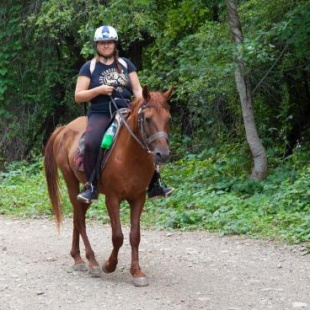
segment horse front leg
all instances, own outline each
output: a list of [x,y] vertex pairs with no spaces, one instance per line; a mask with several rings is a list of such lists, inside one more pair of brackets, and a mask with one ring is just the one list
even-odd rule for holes
[[132,251],[131,258],[131,266],[130,271],[133,277],[133,283],[135,286],[142,287],[149,285],[148,280],[145,274],[141,270],[139,263],[139,247],[141,238],[140,227],[140,221],[141,215],[145,201],[145,195],[142,195],[137,201],[133,201],[129,202],[131,207],[131,219],[130,242]]
[[106,204],[108,212],[110,218],[112,233],[112,240],[113,248],[110,256],[108,260],[107,259],[102,267],[102,268],[105,273],[109,273],[114,272],[118,263],[118,256],[119,250],[123,244],[124,237],[122,231],[120,219],[120,215],[119,206],[120,202],[117,199],[113,198],[106,197]]

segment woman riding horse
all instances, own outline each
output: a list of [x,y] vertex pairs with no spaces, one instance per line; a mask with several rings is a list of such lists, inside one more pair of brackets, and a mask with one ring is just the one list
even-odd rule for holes
[[[75,102],[80,103],[91,101],[88,113],[88,120],[85,137],[85,152],[83,162],[87,180],[83,190],[77,196],[78,200],[88,204],[97,200],[98,195],[96,173],[93,172],[96,168],[98,152],[103,135],[109,125],[112,116],[116,108],[112,102],[117,104],[117,108],[128,107],[131,100],[132,94],[137,98],[142,98],[142,90],[136,70],[132,62],[125,58],[119,58],[116,44],[118,40],[118,36],[116,30],[110,26],[101,26],[95,32],[94,39],[96,46],[96,55],[95,62],[91,61],[86,62],[80,70],[76,85],[75,96]],[[157,167],[154,172],[148,191],[149,198],[161,196],[167,197],[173,190],[171,187],[165,187],[161,186],[159,171]],[[92,69],[92,62],[94,66]]]
[[[59,187],[58,167],[60,169],[66,183],[70,200],[73,206],[73,232],[71,254],[74,260],[74,270],[88,270],[94,276],[101,276],[102,270],[107,273],[115,271],[118,261],[118,252],[123,243],[124,237],[122,231],[120,219],[120,204],[123,200],[130,204],[130,242],[132,250],[130,271],[133,277],[133,283],[137,286],[148,286],[147,276],[142,272],[139,263],[140,226],[140,218],[146,198],[146,188],[150,181],[154,172],[154,161],[158,164],[165,164],[169,158],[168,134],[170,115],[168,101],[172,93],[172,87],[164,93],[156,92],[149,92],[148,87],[143,87],[142,97],[137,99],[132,103],[126,125],[121,127],[110,156],[103,169],[97,184],[99,192],[105,195],[105,203],[109,214],[112,231],[113,250],[107,260],[100,269],[87,235],[85,217],[90,204],[85,204],[77,199],[80,184],[86,181],[85,173],[77,169],[74,158],[81,137],[86,130],[87,124],[85,117],[79,117],[67,125],[57,128],[48,140],[45,149],[44,166],[49,195],[58,226],[61,222],[61,205]],[[86,265],[80,254],[80,236],[84,243],[88,267]]]

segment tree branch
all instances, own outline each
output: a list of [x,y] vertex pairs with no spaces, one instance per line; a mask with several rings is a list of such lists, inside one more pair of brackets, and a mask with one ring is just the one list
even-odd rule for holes
[[279,56],[276,60],[272,67],[271,67],[260,81],[253,90],[252,93],[253,94],[258,88],[264,80],[266,78],[276,65],[280,59],[283,55],[286,50],[287,50],[288,46],[289,45],[286,45]]

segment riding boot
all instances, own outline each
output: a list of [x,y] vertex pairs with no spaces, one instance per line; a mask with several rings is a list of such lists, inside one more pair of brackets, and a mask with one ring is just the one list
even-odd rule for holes
[[81,202],[88,204],[92,203],[93,202],[97,202],[98,200],[98,192],[95,184],[87,182],[84,186],[83,190],[78,194],[77,199],[78,200]]
[[[96,160],[97,161],[95,166],[92,170],[90,174],[90,176],[87,172],[86,175],[88,179],[88,181],[84,186],[82,190],[77,196],[77,200],[83,203],[88,204],[89,204],[93,202],[97,202],[98,200],[97,180],[98,176],[98,170],[100,163],[101,158],[102,156],[102,152],[100,152],[103,149],[100,149]],[[86,159],[84,154],[84,161]],[[84,167],[87,168],[85,167],[85,163],[84,162]],[[85,171],[86,173],[86,168]]]
[[148,188],[148,198],[168,197],[172,192],[174,189],[171,187],[167,186],[161,181],[160,174],[159,172],[155,170],[152,178]]

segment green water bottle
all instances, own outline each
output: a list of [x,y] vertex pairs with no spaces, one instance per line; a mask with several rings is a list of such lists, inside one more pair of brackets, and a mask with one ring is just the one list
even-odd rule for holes
[[117,121],[113,121],[112,123],[105,133],[102,140],[101,144],[101,148],[105,149],[109,149],[111,146],[113,142],[113,140],[117,130]]

